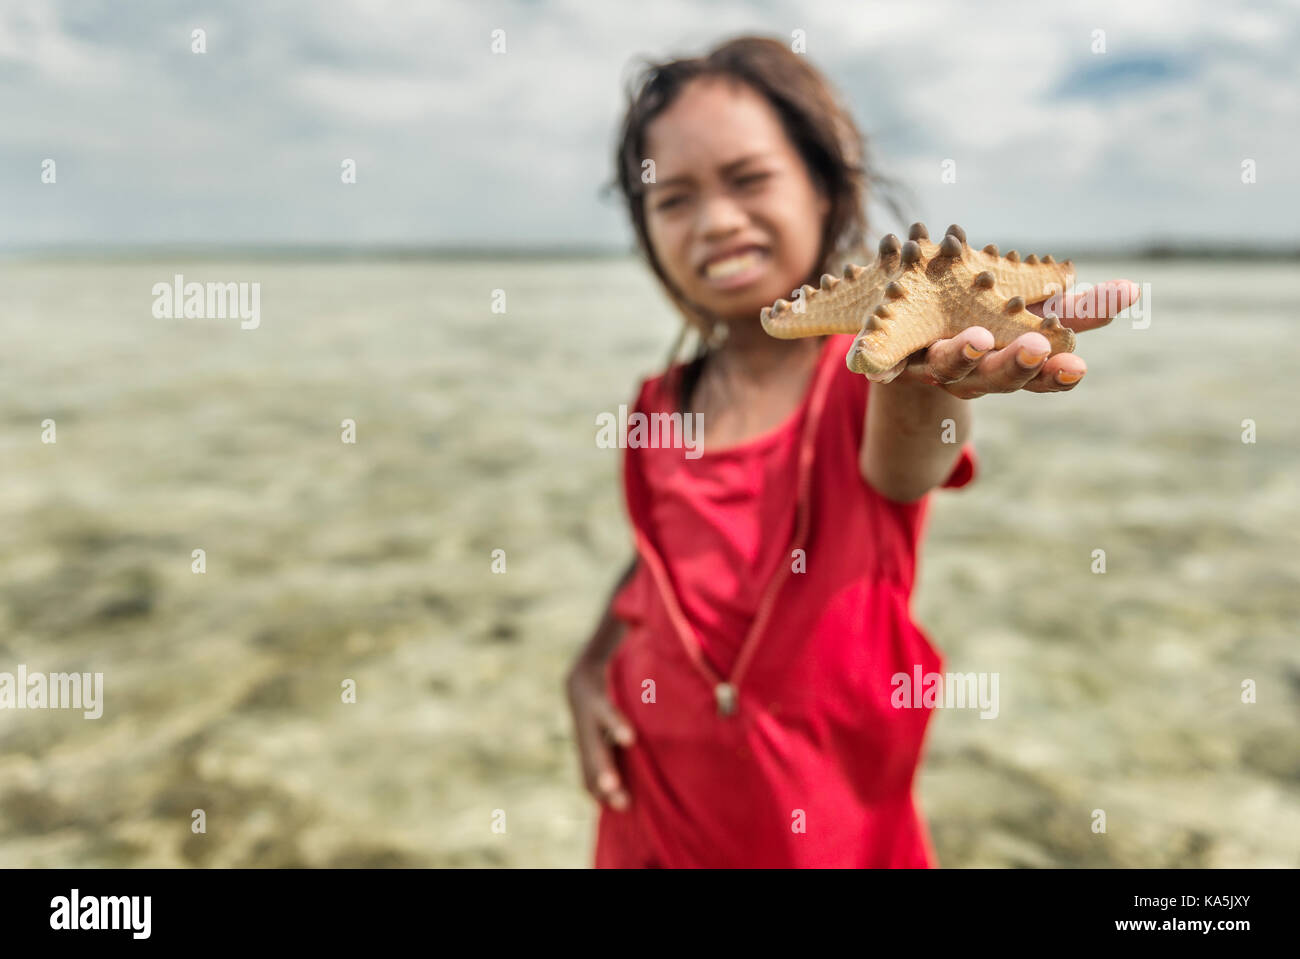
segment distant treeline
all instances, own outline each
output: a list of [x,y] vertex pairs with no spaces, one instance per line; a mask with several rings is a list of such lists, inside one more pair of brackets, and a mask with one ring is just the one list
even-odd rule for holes
[[[1291,260],[1300,259],[1300,245],[1288,246],[1284,244],[1265,247],[1155,243],[1137,249],[1128,255],[1143,259],[1214,259],[1241,260]],[[1113,253],[1097,253],[1097,256],[1113,256]]]

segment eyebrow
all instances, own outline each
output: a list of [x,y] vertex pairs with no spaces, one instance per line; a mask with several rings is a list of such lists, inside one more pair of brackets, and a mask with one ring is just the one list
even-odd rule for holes
[[[729,162],[720,167],[720,171],[724,176],[750,163],[765,158],[765,154],[757,153],[751,153]],[[667,188],[673,186],[688,184],[692,178],[688,175],[680,175],[663,180],[658,180],[654,183],[649,184],[650,190]]]

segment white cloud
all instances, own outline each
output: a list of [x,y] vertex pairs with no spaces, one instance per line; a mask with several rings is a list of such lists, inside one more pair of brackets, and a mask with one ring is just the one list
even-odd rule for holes
[[[407,3],[355,0],[266,4],[245,0],[218,7],[151,2],[89,9],[75,3],[33,0],[0,7],[0,206],[0,244],[15,246],[41,238],[79,242],[196,241],[402,242],[625,243],[631,236],[617,208],[596,199],[609,173],[625,78],[635,57],[696,53],[743,30],[784,37],[805,29],[810,57],[842,89],[886,170],[909,179],[923,213],[979,224],[979,234],[1047,236],[1095,244],[1125,230],[1170,229],[1188,237],[1224,235],[1296,238],[1288,215],[1300,199],[1300,177],[1295,164],[1300,67],[1290,53],[1300,39],[1294,12],[1269,4],[1227,14],[1212,1],[1063,5],[957,2],[713,3],[673,0],[652,4]],[[61,166],[62,202],[53,205],[37,180],[39,159],[54,152],[76,163]],[[1240,204],[1239,160],[1256,157],[1268,203]],[[336,170],[343,155],[362,162],[358,194],[341,194]],[[197,23],[209,29],[209,53],[199,61],[188,53],[189,28]],[[1137,62],[1157,76],[1133,70],[1123,86],[1097,72]],[[937,163],[948,156],[959,161],[959,183],[940,184]],[[1107,53],[1097,57],[1089,50],[1094,28],[1106,30]],[[490,53],[491,30],[506,30],[508,54]]]

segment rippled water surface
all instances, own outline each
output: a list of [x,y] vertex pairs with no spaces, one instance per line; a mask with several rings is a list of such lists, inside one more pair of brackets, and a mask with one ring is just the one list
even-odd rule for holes
[[[0,710],[0,866],[587,865],[596,811],[581,789],[561,681],[631,547],[618,495],[616,452],[595,447],[595,414],[631,400],[636,380],[663,363],[676,323],[641,266],[612,261],[0,262],[0,452],[0,670],[103,671],[106,689],[102,719],[57,710]],[[1297,273],[1293,265],[1082,262],[1082,280],[1124,276],[1150,285],[1150,327],[1124,319],[1079,339],[1090,374],[1072,394],[994,396],[975,401],[976,483],[935,497],[913,609],[955,670],[999,673],[1000,717],[941,710],[932,722],[918,790],[943,865],[1300,866],[1300,540]],[[261,283],[260,328],[241,331],[238,320],[154,319],[151,287],[173,277]],[[207,833],[190,831],[194,809],[205,810]],[[346,419],[356,421],[356,444],[340,442]],[[57,443],[41,443],[44,420],[54,420]],[[192,573],[193,550],[205,550],[206,573]],[[506,574],[490,570],[496,549],[506,551]],[[492,312],[494,289],[506,291],[506,313]],[[1106,574],[1091,572],[1096,549],[1105,550]],[[1107,815],[1106,834],[1091,831],[1096,809]],[[1245,419],[1255,422],[1256,443],[1241,442]],[[355,681],[356,703],[340,701],[346,680]],[[496,809],[507,814],[506,833],[491,830]],[[1247,679],[1257,687],[1255,704],[1240,701]]]

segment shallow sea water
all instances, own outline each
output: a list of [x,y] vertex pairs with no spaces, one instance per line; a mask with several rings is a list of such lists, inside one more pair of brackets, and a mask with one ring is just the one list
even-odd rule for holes
[[[0,710],[0,866],[586,866],[597,813],[581,787],[561,681],[631,548],[617,488],[618,452],[595,447],[595,416],[630,401],[637,380],[662,366],[676,323],[645,270],[631,260],[0,262],[0,446],[6,469],[0,508],[0,670],[103,671],[106,687],[103,719],[58,710]],[[976,401],[974,435],[982,471],[969,488],[935,495],[913,611],[955,670],[999,673],[1000,717],[941,709],[932,722],[917,788],[943,866],[1300,866],[1300,645],[1300,417],[1296,416],[1300,280],[1292,264],[1080,262],[1081,280],[1128,277],[1150,285],[1150,327],[1122,318],[1079,339],[1090,374],[1071,394],[992,396]],[[238,320],[154,319],[151,286],[180,272],[188,279],[261,282],[261,327],[241,331]],[[356,420],[356,444],[340,442],[342,420]],[[190,832],[192,810],[205,810],[207,834]],[[207,573],[191,573],[192,550],[205,549]],[[40,442],[44,419],[56,421],[57,443]],[[1107,573],[1092,573],[1093,550],[1105,549]],[[506,290],[506,313],[492,312],[492,290]],[[1258,441],[1242,443],[1242,420],[1254,420]],[[1107,833],[1091,831],[1095,809],[1106,811]],[[356,682],[356,704],[340,701],[344,681]],[[1240,702],[1244,680],[1257,685],[1255,704]],[[491,573],[496,549],[505,550],[507,573]],[[491,830],[496,809],[506,810],[506,833]]]

